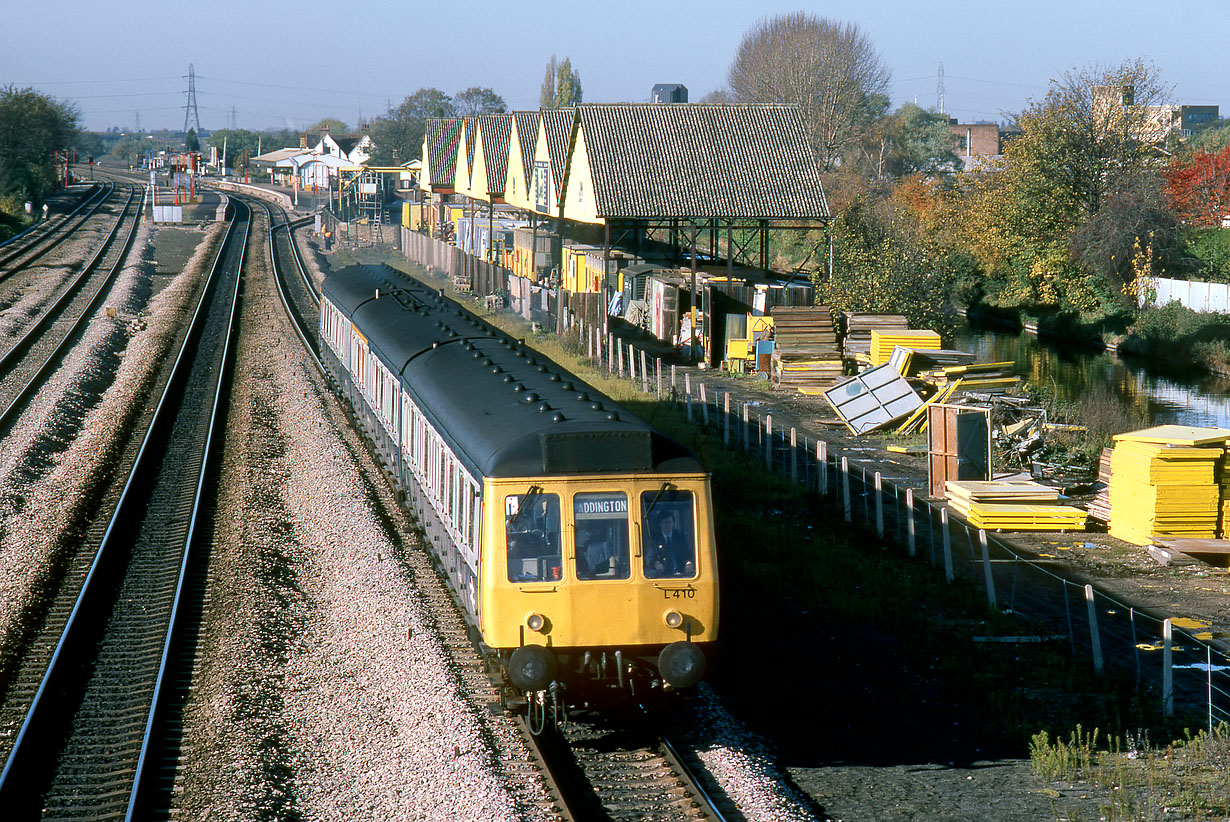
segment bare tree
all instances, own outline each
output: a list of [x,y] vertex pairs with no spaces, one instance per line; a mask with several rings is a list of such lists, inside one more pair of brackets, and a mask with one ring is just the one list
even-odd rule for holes
[[838,22],[800,12],[765,19],[745,34],[728,74],[728,86],[734,99],[741,102],[775,102],[796,103],[801,107],[808,136],[822,168],[830,169],[841,163],[843,155],[854,146],[873,122],[887,110],[890,73],[868,39],[857,24]]

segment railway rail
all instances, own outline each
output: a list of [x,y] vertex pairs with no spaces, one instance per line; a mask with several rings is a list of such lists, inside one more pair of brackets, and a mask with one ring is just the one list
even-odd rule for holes
[[86,579],[71,607],[42,677],[18,679],[12,692],[30,705],[0,777],[0,802],[13,820],[48,815],[63,819],[144,818],[165,805],[167,782],[157,753],[175,745],[158,736],[165,729],[163,701],[183,674],[179,617],[200,606],[197,565],[198,520],[207,509],[215,436],[224,418],[241,269],[251,225],[251,210],[239,202],[167,384],[128,475],[116,509],[105,527]]
[[108,289],[123,268],[140,224],[141,186],[129,185],[128,197],[115,221],[91,258],[52,301],[37,313],[13,343],[0,356],[0,431],[42,382],[68,346],[89,322]]
[[0,246],[0,281],[27,267],[66,240],[92,216],[99,211],[112,196],[116,187],[112,180],[104,180],[91,191],[74,210],[63,216],[39,223],[27,231]]
[[639,706],[635,711],[584,718],[574,717],[550,733],[533,733],[525,722],[521,723],[528,743],[550,775],[550,783],[561,800],[562,811],[567,819],[648,820],[709,820],[715,822],[738,817],[736,811],[711,797],[672,741],[659,733],[661,718]]

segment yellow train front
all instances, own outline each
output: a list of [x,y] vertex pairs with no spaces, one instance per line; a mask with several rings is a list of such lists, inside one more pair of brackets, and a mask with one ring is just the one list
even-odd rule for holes
[[571,701],[610,687],[637,694],[659,685],[689,688],[705,675],[707,649],[718,637],[718,574],[708,476],[695,455],[538,354],[428,288],[387,267],[358,267],[331,275],[322,286],[321,358],[420,525],[441,571],[485,652],[498,661],[508,689],[534,695],[541,706],[544,692]]
[[679,689],[699,682],[706,668],[703,646],[717,637],[717,573],[708,480],[703,472],[666,477],[654,474],[585,474],[489,480],[485,492],[484,543],[492,547],[482,568],[480,623],[485,643],[500,651],[510,682],[521,691],[543,691],[555,680],[576,688],[597,681],[635,690],[639,684],[652,686],[657,678]]

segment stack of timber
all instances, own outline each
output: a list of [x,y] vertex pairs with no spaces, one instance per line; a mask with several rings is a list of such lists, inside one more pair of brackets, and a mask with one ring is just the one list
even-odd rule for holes
[[1110,506],[1110,535],[1143,547],[1158,538],[1210,539],[1216,537],[1222,504],[1217,466],[1223,461],[1230,430],[1169,425],[1116,435],[1111,461]]
[[994,362],[992,363],[974,363],[941,368],[926,372],[921,372],[918,376],[925,381],[939,388],[957,381],[961,382],[961,393],[974,392],[985,394],[999,394],[1014,392],[1020,386],[1020,378],[1013,374],[1014,362]]
[[888,362],[897,346],[914,350],[941,350],[940,336],[936,331],[925,329],[894,329],[872,328],[870,332],[870,346],[869,353],[871,366],[878,366]]
[[889,331],[908,329],[908,320],[904,315],[892,314],[883,314],[846,311],[843,315],[844,334],[842,350],[845,357],[861,364],[870,364],[871,340],[871,330],[876,329]]
[[1104,523],[1109,523],[1111,514],[1109,491],[1112,476],[1111,459],[1113,451],[1111,448],[1104,448],[1100,454],[1098,473],[1098,483],[1099,487],[1093,499],[1089,504],[1087,508],[1089,515],[1094,519]]
[[1027,480],[983,481],[966,481],[950,480],[945,483],[946,495],[953,510],[960,514],[972,525],[981,529],[1014,531],[1029,530],[1051,531],[1084,530],[1088,514],[1079,507],[1058,504],[1059,494],[1057,489]]
[[772,309],[774,328],[774,346],[771,369],[772,382],[774,386],[798,391],[803,394],[817,395],[842,379],[842,361],[831,311],[825,306],[803,307],[778,306]]

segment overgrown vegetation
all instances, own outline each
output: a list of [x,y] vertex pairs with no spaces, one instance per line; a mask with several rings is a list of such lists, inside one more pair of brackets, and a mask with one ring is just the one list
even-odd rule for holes
[[1034,773],[1044,784],[1074,786],[1099,793],[1105,800],[1099,807],[1103,820],[1224,819],[1230,816],[1230,728],[1222,722],[1209,731],[1184,729],[1182,738],[1162,747],[1153,747],[1148,730],[1107,735],[1096,728],[1090,734],[1079,724],[1064,738],[1041,731],[1030,741],[1030,758]]

